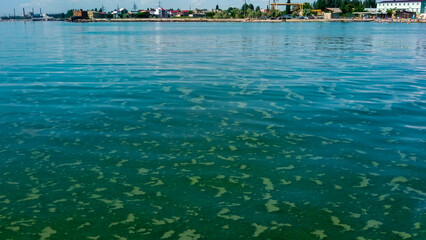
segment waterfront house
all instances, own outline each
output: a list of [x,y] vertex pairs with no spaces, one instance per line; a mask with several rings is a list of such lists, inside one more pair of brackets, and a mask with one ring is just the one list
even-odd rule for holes
[[154,13],[153,15],[157,16],[159,18],[167,18],[168,16],[167,10],[166,10],[163,8],[157,8]]
[[173,17],[186,17],[190,16],[190,15],[188,10],[181,10],[175,11],[172,9],[167,11],[168,16]]
[[326,8],[324,11],[324,19],[339,18],[342,13],[341,9],[339,8]]
[[377,11],[385,13],[389,10],[394,10],[399,12],[403,12],[414,13],[417,15],[419,15],[423,13],[426,13],[426,0],[389,0],[385,1],[382,1],[378,3],[377,4]]
[[119,8],[121,9],[116,9],[112,12],[113,18],[127,18],[128,16],[128,10],[124,8]]
[[169,11],[168,12],[169,16],[172,17],[180,17],[180,12],[178,11],[171,10]]

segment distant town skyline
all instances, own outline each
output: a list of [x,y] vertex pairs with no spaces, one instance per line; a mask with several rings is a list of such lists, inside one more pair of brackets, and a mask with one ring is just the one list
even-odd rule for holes
[[[217,4],[221,9],[226,9],[230,7],[240,7],[244,4],[244,0],[159,0],[161,1],[155,0],[2,0],[0,8],[0,16],[6,16],[13,13],[14,7],[17,15],[22,15],[22,8],[25,8],[26,12],[31,12],[33,7],[36,13],[39,13],[41,7],[43,13],[54,13],[65,12],[70,9],[90,9],[99,8],[103,5],[108,12],[114,9],[119,5],[120,8],[126,8],[131,9],[136,2],[138,9],[154,8],[159,6],[160,1],[163,8],[186,9],[205,8],[210,9],[215,8]],[[264,8],[268,5],[269,0],[247,0],[247,3]],[[313,0],[304,1],[302,0],[292,0],[292,2],[312,2]],[[286,0],[282,0],[282,2],[287,2]]]

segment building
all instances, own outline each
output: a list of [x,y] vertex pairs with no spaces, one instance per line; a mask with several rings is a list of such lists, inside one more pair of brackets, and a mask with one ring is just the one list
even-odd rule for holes
[[73,16],[74,18],[78,18],[87,19],[88,17],[88,13],[87,11],[83,11],[82,9],[78,10],[73,11]]
[[154,13],[153,15],[157,16],[159,18],[167,18],[168,16],[167,10],[166,10],[163,8],[157,8]]
[[190,9],[190,11],[196,14],[203,14],[203,16],[206,12],[210,12],[209,11],[208,9],[201,9],[195,8],[195,10],[191,11]]
[[311,12],[316,16],[323,16],[324,14],[324,12],[320,9],[312,9]]
[[326,8],[324,11],[323,16],[324,14],[324,19],[328,20],[334,18],[339,18],[342,13],[341,9],[339,8]]
[[168,12],[169,16],[172,17],[180,17],[180,12],[178,11],[171,10],[169,11]]
[[87,14],[88,14],[88,18],[90,19],[105,18],[106,16],[106,14],[102,12],[94,11],[88,11]]
[[188,17],[190,13],[189,12],[191,11],[187,10],[182,10],[181,13],[182,16],[187,17]]
[[390,0],[386,1],[378,2],[377,7],[377,11],[385,13],[389,10],[395,10],[399,12],[408,12],[415,13],[418,15],[426,12],[426,0]]
[[124,8],[121,8],[117,10],[116,8],[112,13],[113,17],[114,18],[127,18],[128,16],[128,10]]

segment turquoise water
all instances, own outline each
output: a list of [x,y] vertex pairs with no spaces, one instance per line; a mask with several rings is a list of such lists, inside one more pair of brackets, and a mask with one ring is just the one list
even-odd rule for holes
[[273,24],[241,23],[93,23],[87,24],[2,22],[0,30],[0,239],[252,239],[426,239],[426,117],[426,24],[338,23],[293,23]]

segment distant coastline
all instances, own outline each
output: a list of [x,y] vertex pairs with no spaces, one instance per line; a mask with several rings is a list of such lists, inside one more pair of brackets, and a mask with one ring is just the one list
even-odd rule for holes
[[294,22],[375,22],[398,23],[426,23],[426,20],[397,19],[332,19],[328,20],[320,19],[294,19],[280,20],[276,20],[244,19],[218,19],[196,18],[165,18],[159,19],[155,18],[141,19],[108,19],[103,18],[99,19],[94,19],[90,20],[86,19],[81,19],[76,22],[89,22],[235,22],[258,23],[271,23]]
[[[143,18],[121,19],[112,18],[114,19],[99,18],[101,19],[79,19],[72,22],[79,23],[102,22],[123,22],[121,23],[130,22],[190,22],[207,22],[230,23],[280,23],[287,22],[291,23],[312,22],[342,22],[346,23],[355,22],[367,22],[390,23],[426,23],[426,20],[412,19],[343,19],[327,19],[329,20],[321,19],[296,19],[276,20],[264,19],[266,20],[256,19],[246,19],[242,18],[234,19],[218,19],[196,18]],[[0,18],[0,22],[17,21],[27,21],[31,22],[36,20],[1,20]],[[63,19],[48,20],[51,21],[68,21]]]

